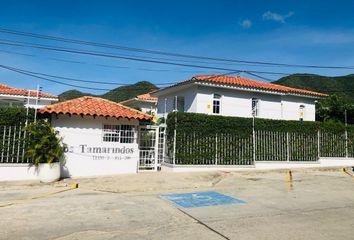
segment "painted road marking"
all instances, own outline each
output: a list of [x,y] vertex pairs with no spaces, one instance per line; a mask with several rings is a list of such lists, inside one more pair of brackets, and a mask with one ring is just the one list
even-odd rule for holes
[[222,205],[231,204],[246,204],[246,202],[242,200],[231,197],[217,192],[211,191],[207,191],[209,192],[196,192],[176,194],[164,194],[159,196],[170,201],[176,205],[180,207],[187,208],[191,208],[202,207]]

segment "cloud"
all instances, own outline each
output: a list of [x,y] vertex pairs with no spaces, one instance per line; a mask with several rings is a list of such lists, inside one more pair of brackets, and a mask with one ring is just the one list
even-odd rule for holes
[[246,20],[242,20],[239,24],[242,28],[247,29],[251,27],[252,25],[252,21],[248,19],[244,19]]
[[285,23],[285,20],[290,17],[294,15],[294,12],[289,12],[288,14],[284,15],[283,15],[269,11],[265,12],[262,16],[263,20],[269,20],[278,22]]

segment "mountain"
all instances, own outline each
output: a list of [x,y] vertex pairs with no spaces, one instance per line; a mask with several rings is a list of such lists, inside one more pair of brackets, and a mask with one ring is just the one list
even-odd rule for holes
[[136,97],[135,96],[150,92],[154,90],[158,89],[155,85],[151,83],[146,81],[142,81],[132,85],[125,86],[119,87],[108,92],[100,96],[100,97],[117,102],[119,102],[132,98]]
[[120,102],[134,97],[138,95],[150,92],[159,88],[155,86],[155,85],[149,82],[145,81],[142,81],[135,84],[124,86],[119,87],[109,91],[108,92],[101,95],[95,95],[87,93],[84,93],[80,91],[76,90],[72,90],[66,91],[60,94],[59,95],[59,99],[60,101],[64,101],[85,96],[95,96],[100,97],[117,102]]
[[347,100],[354,103],[354,74],[344,76],[330,77],[311,74],[294,74],[281,78],[273,83],[286,86],[298,88],[326,93],[330,94],[334,94],[334,93],[343,97]]
[[59,99],[59,101],[63,101],[70,100],[76,98],[82,97],[83,96],[87,96],[91,95],[91,94],[80,92],[82,91],[74,90],[70,90],[66,91],[58,95]]

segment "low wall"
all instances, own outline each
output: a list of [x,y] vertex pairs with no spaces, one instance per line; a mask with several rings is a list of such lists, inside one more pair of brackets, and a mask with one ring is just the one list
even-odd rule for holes
[[9,181],[30,180],[37,180],[38,178],[37,174],[36,169],[34,166],[30,167],[29,164],[0,164],[0,181]]
[[191,172],[214,171],[240,171],[263,170],[285,169],[304,168],[308,168],[331,167],[350,167],[354,166],[354,158],[320,158],[320,160],[313,162],[294,162],[266,161],[262,162],[258,161],[253,165],[244,166],[242,165],[238,166],[230,165],[232,166],[226,165],[181,165],[163,164],[162,171],[169,172]]

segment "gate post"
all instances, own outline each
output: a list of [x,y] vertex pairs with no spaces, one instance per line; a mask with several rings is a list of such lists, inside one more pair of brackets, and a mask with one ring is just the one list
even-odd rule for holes
[[346,128],[345,131],[345,144],[346,154],[346,158],[350,157],[349,156],[348,149],[348,133]]
[[159,159],[158,154],[159,154],[158,150],[159,138],[159,128],[158,125],[155,129],[155,143],[154,152],[155,162],[154,167],[155,169],[153,170],[157,171],[158,169],[159,162],[158,164]]
[[290,145],[289,136],[289,132],[287,132],[286,136],[287,142],[287,146],[286,144],[287,148],[286,147],[287,150],[287,162],[290,162]]
[[215,141],[215,165],[218,165],[218,153],[217,155],[218,151],[218,137],[216,132]]
[[317,133],[317,141],[318,155],[318,161],[320,158],[320,130],[318,130]]
[[175,165],[176,159],[176,127],[174,130],[173,145],[173,165]]

